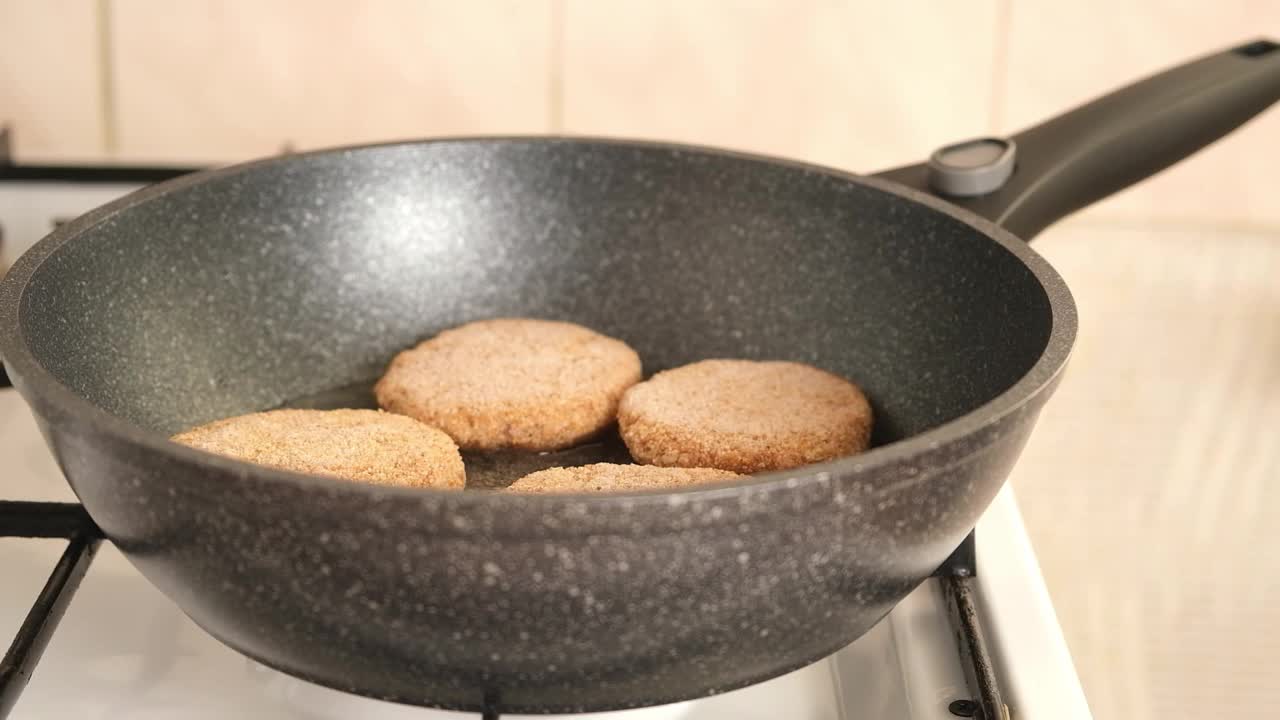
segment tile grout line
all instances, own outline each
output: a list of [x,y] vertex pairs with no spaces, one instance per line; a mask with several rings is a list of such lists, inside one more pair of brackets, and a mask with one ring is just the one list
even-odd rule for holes
[[550,13],[550,21],[548,45],[549,65],[547,69],[548,113],[549,131],[553,134],[562,134],[564,130],[564,53],[563,49],[565,14],[564,0],[551,0],[549,5]]
[[118,151],[118,129],[117,122],[113,42],[113,35],[111,21],[111,0],[97,0],[95,4],[95,17],[97,37],[97,68],[99,84],[99,107],[102,124],[102,143],[105,154],[113,157]]
[[1002,134],[1003,129],[1006,100],[1008,89],[1008,63],[1012,24],[1013,0],[996,0],[995,34],[992,59],[991,88],[988,123],[990,132],[994,135]]

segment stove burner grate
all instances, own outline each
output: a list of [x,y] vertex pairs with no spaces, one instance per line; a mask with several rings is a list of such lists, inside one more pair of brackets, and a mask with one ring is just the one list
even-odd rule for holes
[[0,719],[7,717],[24,689],[76,590],[88,569],[102,539],[101,533],[80,504],[0,501],[0,537],[37,538],[66,538],[68,544],[29,611],[0,664]]

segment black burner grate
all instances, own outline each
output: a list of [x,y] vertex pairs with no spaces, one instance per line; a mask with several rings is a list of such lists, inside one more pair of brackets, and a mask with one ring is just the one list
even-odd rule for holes
[[[67,539],[68,543],[0,664],[0,720],[4,720],[17,702],[75,592],[88,569],[102,539],[102,534],[80,504],[69,503],[0,501],[0,537]],[[995,672],[981,629],[973,586],[976,568],[973,534],[935,574],[943,585],[957,636],[961,659],[973,698],[960,698],[950,704],[953,715],[983,720],[1009,720],[1008,711],[1002,700]],[[482,714],[483,720],[499,720],[497,709],[486,709]]]
[[39,538],[63,538],[68,540],[67,547],[53,569],[0,664],[0,719],[6,718],[20,696],[91,562],[103,536],[79,504],[0,501],[0,537]]
[[955,632],[961,661],[973,699],[960,699],[952,703],[950,709],[953,715],[977,718],[981,720],[1010,720],[1008,709],[1004,702],[992,660],[987,647],[979,618],[974,585],[976,581],[976,548],[975,537],[972,531],[951,556],[935,573],[942,585],[943,593],[946,598],[952,626]]

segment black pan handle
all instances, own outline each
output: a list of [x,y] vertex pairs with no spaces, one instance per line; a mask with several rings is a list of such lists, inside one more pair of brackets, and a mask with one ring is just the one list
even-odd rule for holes
[[1005,139],[989,138],[947,147],[934,154],[930,161],[877,173],[881,177],[931,193],[996,222],[1024,239],[1029,239],[1060,218],[1154,174],[1224,136],[1280,99],[1280,43],[1263,39],[1209,55],[1142,80]]

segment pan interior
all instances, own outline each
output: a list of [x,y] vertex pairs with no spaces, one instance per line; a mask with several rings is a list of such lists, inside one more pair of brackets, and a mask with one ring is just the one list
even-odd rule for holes
[[[452,325],[494,316],[527,316],[571,320],[625,340],[639,351],[649,373],[706,357],[788,359],[811,363],[854,379],[868,392],[878,415],[874,442],[884,444],[935,427],[992,399],[1023,376],[1044,350],[1052,325],[1045,289],[1020,259],[981,232],[949,215],[838,174],[716,152],[620,143],[549,140],[489,140],[390,145],[292,157],[227,172],[124,208],[60,247],[37,269],[21,300],[24,337],[38,361],[66,385],[105,410],[164,435],[221,417],[288,404],[355,404],[395,352]],[[498,476],[518,469],[499,458]]]

